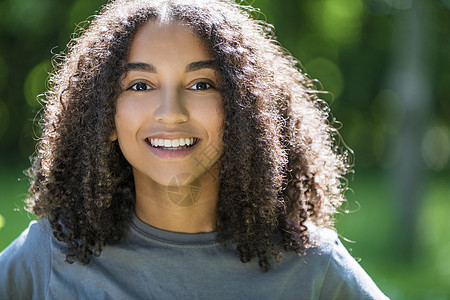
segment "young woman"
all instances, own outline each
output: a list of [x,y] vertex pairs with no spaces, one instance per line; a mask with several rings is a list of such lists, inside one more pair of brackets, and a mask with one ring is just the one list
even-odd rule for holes
[[28,202],[30,209],[41,219],[30,224],[29,228],[0,255],[0,299],[178,299],[386,299],[374,283],[343,247],[332,228],[332,217],[343,200],[343,176],[348,170],[347,156],[336,143],[337,131],[327,122],[328,108],[318,97],[314,85],[296,66],[296,61],[274,41],[265,23],[251,19],[248,12],[230,1],[176,0],[118,0],[107,5],[82,35],[71,43],[68,54],[51,78],[38,153],[30,170],[32,181]]

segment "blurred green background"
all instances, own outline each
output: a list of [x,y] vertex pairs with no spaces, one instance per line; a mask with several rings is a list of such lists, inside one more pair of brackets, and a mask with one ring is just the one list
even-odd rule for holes
[[[257,17],[275,25],[275,32],[282,45],[298,58],[309,77],[319,79],[317,85],[332,93],[322,95],[331,106],[334,117],[343,124],[340,130],[344,140],[355,153],[355,173],[348,177],[351,190],[347,192],[348,200],[337,217],[337,226],[346,246],[387,295],[394,299],[450,299],[450,45],[450,0],[253,0],[250,4],[262,11]],[[97,0],[0,0],[0,250],[4,249],[27,225],[32,217],[23,210],[29,180],[23,174],[35,149],[36,116],[41,108],[39,95],[45,91],[47,77],[52,68],[51,57],[63,51],[73,31],[106,1]]]

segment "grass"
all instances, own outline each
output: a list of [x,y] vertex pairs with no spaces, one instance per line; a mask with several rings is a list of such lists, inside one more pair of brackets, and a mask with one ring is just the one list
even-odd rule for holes
[[[450,225],[449,217],[450,209],[450,174],[433,174],[429,177],[425,197],[422,201],[418,223],[420,229],[411,260],[404,260],[395,256],[393,247],[395,219],[395,213],[392,209],[393,193],[390,189],[389,177],[381,171],[368,170],[355,173],[355,179],[349,184],[353,191],[347,194],[349,201],[343,209],[351,212],[338,215],[337,227],[342,239],[352,240],[343,243],[355,258],[360,259],[360,263],[378,285],[391,299],[426,300],[445,300],[450,299]],[[28,182],[22,171],[26,166],[7,167],[3,165],[0,168],[0,250],[4,249],[13,240],[26,228],[32,217],[23,208],[27,190]]]

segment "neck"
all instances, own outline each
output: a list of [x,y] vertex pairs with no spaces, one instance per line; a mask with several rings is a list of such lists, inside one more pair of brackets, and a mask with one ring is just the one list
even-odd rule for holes
[[[187,185],[163,186],[153,181],[137,176],[135,176],[136,196],[136,214],[142,221],[160,229],[177,232],[194,233],[215,231],[216,227],[217,216],[216,216],[218,197],[219,181],[217,177],[207,176],[203,176],[201,180],[195,181]],[[184,182],[183,178],[178,182]]]

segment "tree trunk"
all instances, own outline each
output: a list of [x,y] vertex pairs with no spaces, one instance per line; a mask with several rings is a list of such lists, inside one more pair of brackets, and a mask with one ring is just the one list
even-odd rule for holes
[[432,40],[431,31],[429,27],[431,19],[426,1],[415,0],[409,10],[398,13],[394,22],[396,33],[394,34],[392,63],[387,78],[387,84],[400,99],[403,112],[401,126],[397,137],[393,144],[396,157],[392,177],[395,194],[396,202],[392,207],[395,211],[396,223],[394,249],[398,257],[408,260],[412,259],[413,249],[418,233],[417,223],[419,210],[424,191],[426,176],[426,167],[421,155],[421,143],[431,112],[432,100],[430,70],[431,62],[429,47]]

